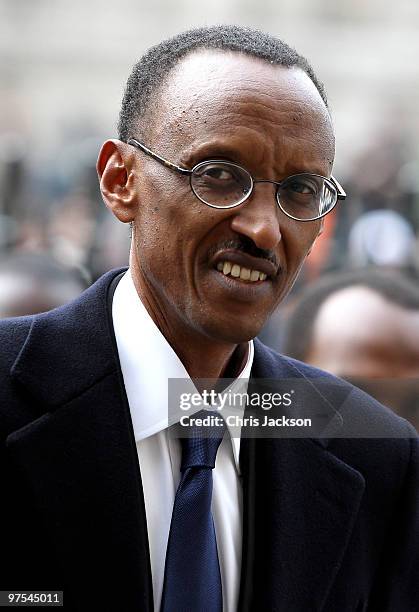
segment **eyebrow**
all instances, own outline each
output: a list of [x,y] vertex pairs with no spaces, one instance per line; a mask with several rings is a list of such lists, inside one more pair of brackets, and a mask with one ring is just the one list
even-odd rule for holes
[[192,167],[201,161],[212,158],[220,159],[224,159],[244,165],[246,165],[246,161],[241,152],[235,145],[230,145],[224,142],[216,141],[210,141],[196,147],[191,145],[188,150],[181,155],[179,163],[187,167]]
[[[250,171],[249,166],[254,166],[256,171],[257,163],[249,164],[249,160],[244,157],[242,153],[243,149],[239,149],[236,145],[232,145],[222,141],[214,140],[198,145],[195,149],[193,144],[188,150],[182,154],[179,162],[181,166],[192,169],[192,167],[201,161],[212,159],[222,159],[236,163]],[[283,178],[294,175],[304,173],[316,174],[327,177],[327,173],[323,173],[320,168],[310,167],[300,168],[302,167],[291,166],[284,174]],[[259,172],[251,172],[256,180],[258,177]],[[273,180],[280,180],[281,177],[276,175]]]

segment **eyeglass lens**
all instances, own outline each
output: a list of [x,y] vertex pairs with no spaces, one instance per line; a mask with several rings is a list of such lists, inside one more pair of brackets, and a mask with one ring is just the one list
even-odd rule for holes
[[191,186],[198,198],[211,205],[222,208],[237,204],[245,200],[252,188],[252,178],[246,171],[238,166],[232,164],[219,162],[204,162],[196,166],[191,176]]
[[[191,186],[197,197],[207,204],[219,208],[225,208],[237,205],[245,200],[249,195],[252,189],[252,178],[246,170],[235,164],[227,162],[214,162],[210,161],[197,164],[191,176]],[[323,216],[333,208],[337,199],[337,192],[332,182],[319,176],[308,174],[297,174],[286,179],[277,190],[277,199],[282,209],[289,215],[297,219],[306,220]]]

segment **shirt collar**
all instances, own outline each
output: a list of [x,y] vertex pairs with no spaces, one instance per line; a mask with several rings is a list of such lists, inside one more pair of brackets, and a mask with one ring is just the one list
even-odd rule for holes
[[[156,325],[138,296],[129,269],[117,285],[113,299],[112,310],[113,324],[124,383],[130,409],[134,432],[136,441],[146,438],[168,427],[168,378],[185,378],[193,385],[188,373],[177,355]],[[254,356],[253,341],[249,341],[247,360],[240,374],[230,385],[226,391],[246,393]],[[237,468],[239,467],[240,436],[241,427],[228,427],[233,445],[233,452]],[[235,414],[244,412],[244,407],[234,407]]]

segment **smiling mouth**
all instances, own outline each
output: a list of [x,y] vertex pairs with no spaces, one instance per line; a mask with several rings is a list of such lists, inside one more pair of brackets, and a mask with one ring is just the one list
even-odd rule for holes
[[252,283],[253,282],[264,281],[268,278],[267,274],[258,270],[254,269],[247,268],[231,262],[227,261],[219,261],[216,267],[218,271],[226,276],[232,277],[238,280]]

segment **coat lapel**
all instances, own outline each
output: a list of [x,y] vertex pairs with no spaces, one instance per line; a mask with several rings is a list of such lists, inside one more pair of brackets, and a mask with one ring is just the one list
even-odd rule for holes
[[75,303],[36,318],[26,343],[13,369],[14,379],[30,393],[37,418],[9,436],[7,442],[9,452],[24,474],[28,487],[28,493],[44,517],[66,577],[66,588],[80,610],[103,609],[152,610],[152,588],[145,513],[140,472],[132,426],[107,309],[107,291],[115,272],[107,275],[92,287]]
[[[294,438],[248,439],[242,439],[240,459],[243,477],[244,506],[243,525],[243,554],[239,611],[244,612],[263,609],[299,612],[310,610],[321,611],[343,558],[364,491],[364,480],[361,474],[327,450],[328,441],[324,439]],[[250,393],[258,390],[258,378],[292,379],[296,374],[285,361],[273,356],[259,343],[255,343],[255,361],[249,388]],[[310,403],[313,413],[326,415],[325,429],[332,431],[339,417],[320,393],[316,396],[310,388]]]

